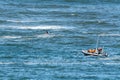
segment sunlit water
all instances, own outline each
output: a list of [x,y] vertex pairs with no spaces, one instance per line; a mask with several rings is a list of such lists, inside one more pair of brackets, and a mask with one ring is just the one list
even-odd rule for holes
[[[0,79],[3,80],[119,80],[120,78],[120,35],[119,37],[120,31],[120,2],[116,0],[104,0],[93,2],[90,0],[45,0],[1,0],[0,3]],[[99,44],[100,47],[104,47],[105,51],[110,55],[107,57],[94,57],[90,56],[86,57],[81,52],[82,49],[96,48],[96,44],[97,36],[100,34],[117,34],[119,35],[108,36],[104,36],[100,37]],[[48,34],[45,32],[48,31]]]

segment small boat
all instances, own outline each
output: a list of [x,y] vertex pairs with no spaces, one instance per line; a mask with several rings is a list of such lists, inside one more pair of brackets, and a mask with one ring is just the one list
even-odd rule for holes
[[99,37],[101,36],[98,36],[96,45],[96,49],[94,49],[82,50],[82,53],[86,56],[103,56],[107,57],[109,55],[107,53],[103,51],[103,48],[98,48]]
[[95,52],[91,53],[93,52],[88,52],[88,50],[82,50],[82,53],[86,56],[103,56],[107,57],[109,55],[107,53],[103,52],[99,54],[100,53]]

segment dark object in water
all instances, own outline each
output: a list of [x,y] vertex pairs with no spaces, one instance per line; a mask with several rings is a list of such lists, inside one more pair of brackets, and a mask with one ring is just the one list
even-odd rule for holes
[[48,32],[47,30],[45,34],[48,34]]

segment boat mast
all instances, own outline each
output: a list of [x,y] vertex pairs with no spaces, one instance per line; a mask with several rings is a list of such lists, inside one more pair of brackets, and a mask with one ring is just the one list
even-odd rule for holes
[[99,41],[99,37],[101,36],[98,35],[96,43],[96,52],[97,50]]

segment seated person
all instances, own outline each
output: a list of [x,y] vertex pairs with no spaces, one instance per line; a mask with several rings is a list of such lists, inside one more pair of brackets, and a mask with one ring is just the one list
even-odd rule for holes
[[101,54],[102,52],[102,48],[98,48],[97,51],[98,49],[98,54]]
[[89,49],[88,52],[91,53],[95,53],[97,51],[94,49]]

